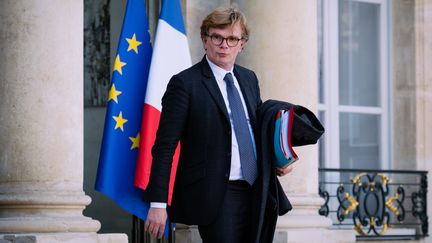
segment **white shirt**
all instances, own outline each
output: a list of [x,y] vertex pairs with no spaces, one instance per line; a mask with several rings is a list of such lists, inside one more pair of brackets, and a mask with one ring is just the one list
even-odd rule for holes
[[[209,60],[206,55],[206,58],[216,80],[224,100],[229,116],[231,125],[232,135],[231,167],[230,170],[229,180],[240,180],[244,179],[241,168],[240,157],[236,135],[234,131],[233,121],[228,99],[226,85],[224,78],[228,71],[221,68]],[[233,72],[233,68],[228,72],[231,73],[234,81],[234,85],[239,93],[248,124],[249,129],[251,137],[255,152],[255,143],[252,130],[246,105],[241,89],[237,80]]]
[[[232,74],[234,81],[234,85],[238,91],[242,102],[248,124],[249,129],[254,149],[255,156],[256,158],[256,150],[254,138],[245,101],[238,82],[233,72],[233,68],[229,71],[224,70],[209,60],[207,56],[206,57],[208,62],[216,81],[222,95],[229,115],[231,126],[232,141],[231,162],[229,180],[243,180],[244,178],[242,174],[240,159],[240,155],[238,147],[237,139],[234,131],[233,122],[230,108],[227,94],[226,83],[223,79],[228,72]],[[151,202],[151,208],[166,208],[166,203]]]

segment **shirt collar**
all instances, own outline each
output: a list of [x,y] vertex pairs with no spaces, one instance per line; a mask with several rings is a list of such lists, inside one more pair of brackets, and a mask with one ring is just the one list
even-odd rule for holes
[[234,76],[233,71],[233,66],[230,71],[227,71],[221,68],[215,64],[211,61],[209,59],[207,55],[206,54],[206,59],[209,64],[210,67],[212,71],[215,76],[216,80],[223,80],[226,74],[229,72]]

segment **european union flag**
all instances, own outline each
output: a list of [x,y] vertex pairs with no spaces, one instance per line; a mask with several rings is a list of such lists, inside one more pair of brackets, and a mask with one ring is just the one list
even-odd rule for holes
[[144,0],[129,0],[127,5],[112,75],[112,82],[109,93],[103,138],[95,187],[99,191],[105,194],[115,201],[121,208],[145,220],[148,212],[149,204],[142,201],[142,190],[133,185],[140,138],[141,119],[143,108],[152,51]]

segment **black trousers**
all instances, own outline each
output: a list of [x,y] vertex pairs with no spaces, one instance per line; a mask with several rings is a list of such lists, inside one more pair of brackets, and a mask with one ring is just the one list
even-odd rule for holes
[[198,226],[199,233],[204,243],[246,243],[251,242],[250,236],[252,235],[250,231],[251,229],[251,220],[252,188],[246,181],[229,181],[226,193],[221,209],[215,221],[208,225],[202,225]]

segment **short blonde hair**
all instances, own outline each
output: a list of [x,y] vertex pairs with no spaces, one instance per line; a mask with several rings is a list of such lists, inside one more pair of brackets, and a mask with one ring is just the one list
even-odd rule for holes
[[234,5],[228,7],[220,7],[211,12],[208,16],[204,19],[200,28],[201,32],[201,37],[208,35],[209,28],[224,28],[227,26],[233,26],[237,23],[241,23],[240,24],[242,31],[242,39],[248,40],[250,31],[248,27],[245,15]]

